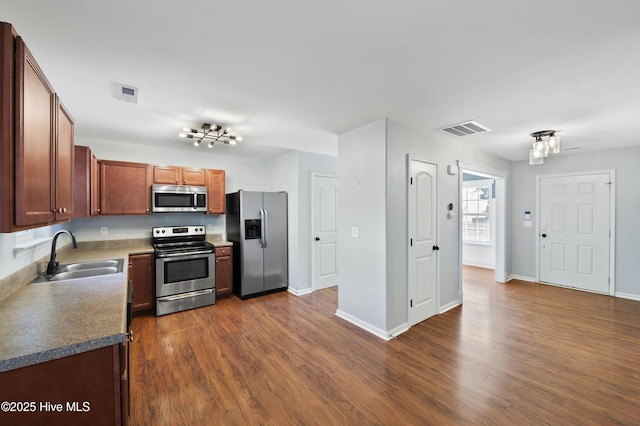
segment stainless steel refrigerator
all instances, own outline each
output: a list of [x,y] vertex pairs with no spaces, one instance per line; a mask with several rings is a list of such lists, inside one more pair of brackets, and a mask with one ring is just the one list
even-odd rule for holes
[[227,239],[233,243],[233,292],[242,299],[281,290],[288,289],[288,237],[287,192],[258,192],[242,190],[226,195],[226,223]]

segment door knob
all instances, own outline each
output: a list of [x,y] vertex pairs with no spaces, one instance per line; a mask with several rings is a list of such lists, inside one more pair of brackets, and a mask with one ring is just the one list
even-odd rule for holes
[[548,234],[544,233],[540,235],[542,236],[541,237],[545,238],[548,236],[546,235]]
[[315,237],[315,241],[320,241],[320,238],[319,237]]
[[433,249],[434,251],[438,251],[439,250],[439,246],[435,245],[434,244]]

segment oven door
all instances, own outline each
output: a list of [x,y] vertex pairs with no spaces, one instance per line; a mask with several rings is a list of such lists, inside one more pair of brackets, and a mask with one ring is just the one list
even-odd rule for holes
[[215,252],[211,252],[196,254],[191,253],[167,255],[163,257],[157,254],[155,259],[156,273],[156,296],[157,298],[202,290],[215,288]]

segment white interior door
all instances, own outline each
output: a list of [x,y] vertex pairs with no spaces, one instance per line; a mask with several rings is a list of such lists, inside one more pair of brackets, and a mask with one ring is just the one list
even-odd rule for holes
[[409,310],[408,321],[410,327],[436,314],[437,310],[437,236],[437,165],[416,159],[409,159],[409,185],[408,210],[409,252],[408,279]]
[[551,177],[542,177],[539,181],[539,197],[540,201],[539,216],[539,278],[540,282],[572,287],[596,292],[609,293],[610,231],[610,198],[611,178],[609,173],[599,173],[582,175]]
[[338,247],[337,243],[338,239],[337,216],[338,178],[334,176],[322,175],[312,175],[313,204],[312,208],[313,248],[312,286],[314,291],[333,286],[338,285],[337,255]]

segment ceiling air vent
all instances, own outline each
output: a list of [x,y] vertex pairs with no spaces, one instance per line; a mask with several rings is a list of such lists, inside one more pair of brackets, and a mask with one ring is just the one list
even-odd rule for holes
[[119,84],[115,84],[115,97],[120,100],[133,103],[138,103],[138,95],[139,89],[136,87],[128,86]]
[[476,134],[485,133],[492,130],[476,121],[468,121],[462,123],[449,126],[441,129],[443,131],[456,136],[464,136]]

